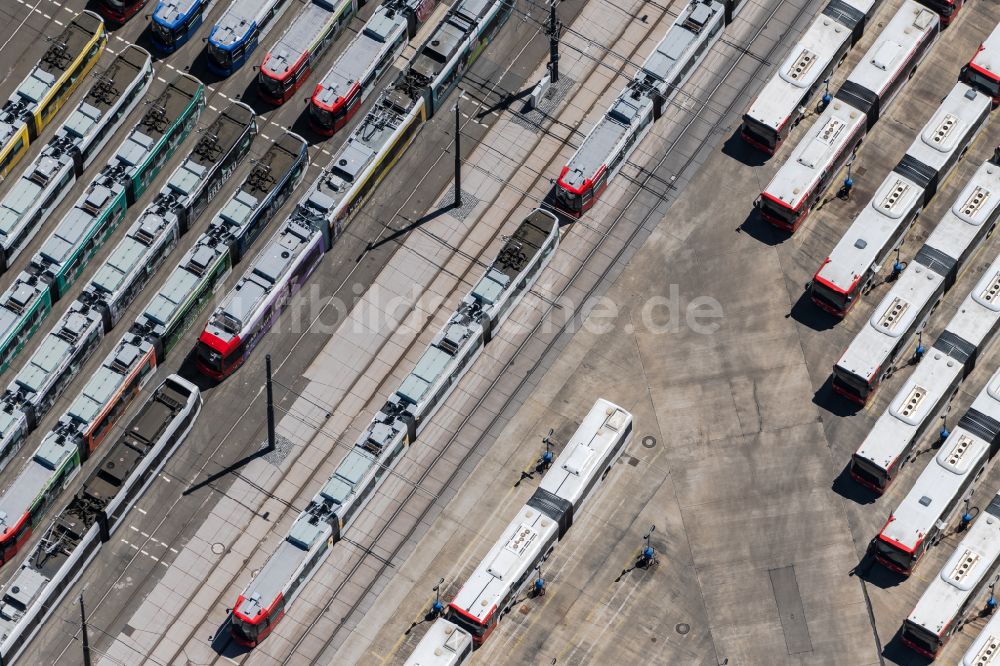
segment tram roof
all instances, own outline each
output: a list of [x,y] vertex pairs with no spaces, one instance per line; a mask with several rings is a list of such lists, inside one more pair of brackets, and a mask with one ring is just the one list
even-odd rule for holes
[[159,22],[171,27],[175,27],[179,23],[189,16],[194,9],[202,3],[202,0],[160,0],[154,10],[153,18]]
[[213,27],[210,33],[209,42],[224,48],[229,48],[246,38],[254,28],[256,28],[266,15],[275,8],[278,0],[231,0],[230,4],[220,19]]
[[338,15],[339,7],[323,0],[313,0],[298,13],[289,27],[270,50],[261,68],[276,78],[282,78],[290,71],[316,42]]
[[331,106],[341,97],[346,96],[354,85],[363,79],[366,72],[374,68],[391,48],[400,32],[406,30],[406,19],[404,14],[382,5],[365,25],[361,32],[340,55],[319,83],[316,97],[319,102]]
[[616,153],[616,148],[651,111],[653,103],[650,94],[654,88],[661,94],[669,96],[674,92],[670,87],[676,79],[677,70],[687,63],[691,52],[705,39],[702,28],[719,18],[724,6],[715,0],[692,0],[682,11],[632,80],[594,127],[569,162],[561,179],[562,183],[573,189],[583,188],[588,180],[594,179],[602,168],[606,168],[608,159]]

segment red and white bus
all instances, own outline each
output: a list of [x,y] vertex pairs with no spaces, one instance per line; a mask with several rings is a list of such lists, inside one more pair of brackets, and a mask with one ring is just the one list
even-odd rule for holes
[[873,0],[831,0],[801,37],[750,106],[743,118],[741,136],[747,143],[770,155],[774,154],[792,129],[803,117],[809,101],[835,68],[843,62],[847,52],[863,34],[869,18],[880,3]]
[[939,17],[911,0],[906,0],[835,95],[834,99],[761,194],[757,202],[762,218],[774,226],[790,233],[795,231],[818,202],[864,137],[897,96],[933,43],[939,32]]
[[947,535],[949,523],[958,515],[963,499],[971,496],[977,483],[981,480],[1000,440],[1000,372],[996,372],[990,379],[916,481],[908,494],[893,512],[875,541],[876,560],[884,566],[901,574],[909,575],[925,552]]
[[920,0],[921,3],[939,14],[940,19],[942,26],[947,26],[955,20],[960,10],[964,4],[964,0]]

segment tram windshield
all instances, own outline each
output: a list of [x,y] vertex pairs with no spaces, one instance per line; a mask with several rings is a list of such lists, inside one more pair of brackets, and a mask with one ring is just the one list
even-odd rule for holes
[[286,92],[294,78],[293,76],[287,76],[281,80],[277,79],[262,72],[259,78],[259,83],[264,90],[265,94],[273,98],[280,98]]
[[165,44],[170,45],[176,42],[178,36],[182,30],[182,26],[180,25],[175,29],[174,29],[157,21],[151,21],[151,28],[161,42]]
[[232,66],[233,51],[221,47],[209,41],[208,50],[210,55],[222,68],[228,68]]

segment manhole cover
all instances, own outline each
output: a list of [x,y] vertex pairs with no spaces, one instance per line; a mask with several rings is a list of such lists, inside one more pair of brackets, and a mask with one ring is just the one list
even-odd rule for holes
[[651,436],[645,436],[642,440],[642,445],[646,448],[652,448],[656,446],[657,441],[655,437]]
[[225,550],[224,544],[216,542],[212,544],[211,549],[213,553],[217,555],[221,555]]
[[690,630],[689,624],[685,623],[680,623],[675,626],[675,631],[680,635],[686,635]]

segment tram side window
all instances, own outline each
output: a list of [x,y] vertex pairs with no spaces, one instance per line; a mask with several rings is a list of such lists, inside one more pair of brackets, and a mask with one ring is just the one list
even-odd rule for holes
[[141,381],[152,369],[149,358],[143,362],[141,369],[129,380],[116,397],[111,407],[100,420],[91,432],[90,438],[92,447],[99,443],[125,410],[133,397],[138,392]]
[[[483,28],[480,34],[486,37],[481,37],[481,40],[486,39],[490,39],[499,29],[510,13],[510,9],[505,6],[501,6],[489,20]],[[505,2],[504,4],[510,4]]]
[[465,56],[459,61],[454,64],[438,86],[436,86],[435,95],[439,94],[443,94],[451,88],[452,84],[456,81],[458,73],[464,66]]
[[6,153],[0,161],[0,174],[6,173],[12,163],[21,153],[25,147],[24,136],[23,131],[18,134],[17,139],[12,143]]
[[396,141],[383,160],[377,171],[369,179],[364,188],[364,193],[359,193],[360,197],[359,200],[364,199],[369,191],[374,185],[375,181],[382,177],[389,167],[396,160],[412,139],[421,123],[418,121],[411,121],[410,125],[401,133]]

